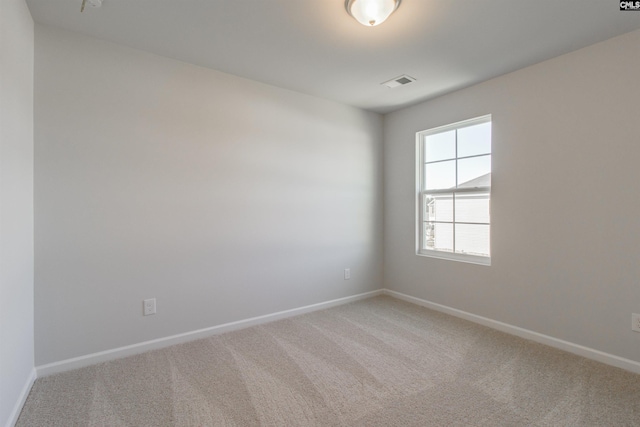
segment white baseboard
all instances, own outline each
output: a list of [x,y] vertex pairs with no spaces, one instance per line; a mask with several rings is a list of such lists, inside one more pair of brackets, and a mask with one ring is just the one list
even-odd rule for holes
[[18,400],[15,404],[13,409],[7,421],[6,427],[13,427],[17,421],[31,389],[37,377],[36,369],[33,368],[19,396]]
[[219,334],[262,324],[269,322],[368,298],[383,294],[461,318],[513,335],[540,343],[613,366],[640,374],[640,362],[635,361],[610,354],[539,333],[453,308],[387,289],[383,289],[306,306],[206,328],[163,338],[148,341],[43,365],[36,367],[31,379],[23,391],[22,401],[16,405],[15,414],[16,419],[37,374],[38,378],[107,361],[129,356]]
[[37,377],[42,377],[95,364],[133,355],[182,343],[253,326],[314,311],[328,308],[383,294],[383,289],[369,292],[297,308],[215,326],[131,345],[68,359],[36,367]]
[[383,293],[392,297],[422,306],[476,323],[513,335],[540,343],[590,359],[640,374],[640,362],[635,361],[610,354],[539,333],[463,311],[387,289],[383,289]]

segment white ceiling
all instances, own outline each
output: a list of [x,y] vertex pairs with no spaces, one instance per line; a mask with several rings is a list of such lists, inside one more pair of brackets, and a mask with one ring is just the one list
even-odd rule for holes
[[[36,22],[59,27],[221,71],[370,110],[384,113],[446,93],[559,55],[640,28],[640,12],[620,12],[617,0],[403,0],[401,6],[385,23],[375,27],[364,27],[346,13],[343,0],[104,0],[101,8],[88,7],[80,14],[81,0],[26,0]],[[379,84],[402,74],[407,74],[418,79],[415,83],[390,90]]]

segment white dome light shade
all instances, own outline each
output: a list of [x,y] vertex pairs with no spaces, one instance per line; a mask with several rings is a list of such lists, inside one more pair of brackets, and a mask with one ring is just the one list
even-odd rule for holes
[[380,24],[386,20],[398,7],[401,1],[402,0],[345,0],[345,6],[349,14],[354,17],[357,21],[366,26],[375,26]]

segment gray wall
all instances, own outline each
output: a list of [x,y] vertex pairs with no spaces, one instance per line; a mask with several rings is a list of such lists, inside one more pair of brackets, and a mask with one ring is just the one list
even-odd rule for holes
[[23,0],[0,0],[0,425],[7,425],[34,370],[34,330],[33,321],[34,264],[33,167],[33,85],[34,25],[27,7]]
[[[640,83],[640,30],[385,116],[385,232],[384,279],[386,288],[640,362],[640,334],[631,331],[631,312],[640,313],[640,195]],[[492,263],[490,267],[419,257],[414,254],[415,170],[415,132],[486,114],[493,114]]]
[[[381,288],[382,242],[382,117],[376,114],[40,25],[36,26],[35,133],[36,261],[36,366],[153,339],[370,291]],[[142,299],[157,297],[158,315],[142,317]],[[343,268],[352,268],[352,280],[343,281]]]

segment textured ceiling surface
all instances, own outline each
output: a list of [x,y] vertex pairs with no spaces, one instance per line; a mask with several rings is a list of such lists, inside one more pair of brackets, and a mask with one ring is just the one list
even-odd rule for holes
[[[258,81],[382,113],[392,111],[640,28],[640,12],[620,12],[617,0],[404,0],[399,9],[384,23],[375,27],[364,27],[346,13],[343,0],[104,0],[100,8],[88,7],[80,14],[81,0],[26,0],[36,22],[61,28]],[[383,82],[403,74],[417,78],[416,82],[393,89],[382,86]]]

